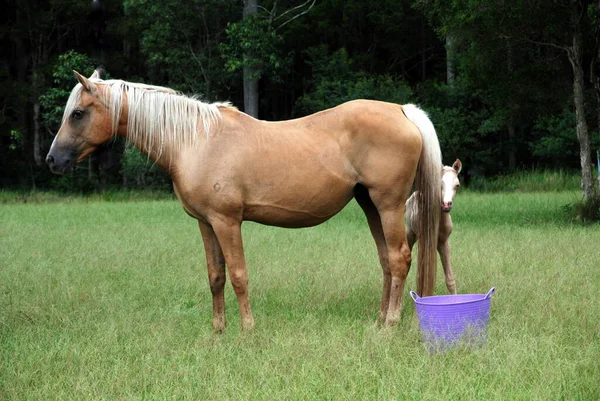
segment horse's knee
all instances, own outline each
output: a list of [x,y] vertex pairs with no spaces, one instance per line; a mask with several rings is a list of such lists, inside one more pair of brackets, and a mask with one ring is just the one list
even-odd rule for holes
[[233,270],[230,269],[229,274],[231,283],[236,293],[245,292],[247,291],[248,280],[248,276],[246,271],[241,269],[237,269]]
[[223,290],[226,282],[226,277],[224,273],[223,274],[217,273],[219,274],[211,274],[209,278],[209,283],[212,295],[220,294]]
[[401,247],[395,250],[389,252],[390,266],[392,276],[396,276],[402,278],[400,279],[405,279],[408,273],[412,258],[411,257],[411,251],[407,244],[403,243]]

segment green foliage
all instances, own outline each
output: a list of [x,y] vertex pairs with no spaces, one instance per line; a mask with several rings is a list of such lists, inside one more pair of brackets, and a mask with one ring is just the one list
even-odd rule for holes
[[22,148],[24,139],[23,134],[19,131],[14,129],[10,131],[10,142],[9,149],[13,151]]
[[[539,34],[556,29],[551,22],[552,18],[565,22],[559,15],[565,12],[560,5],[537,1],[529,2],[514,2],[509,8],[503,2],[451,2],[435,0],[425,0],[416,2],[437,28],[443,39],[452,38],[451,50],[458,77],[453,85],[461,86],[459,96],[443,105],[442,108],[459,106],[477,115],[476,133],[483,138],[469,149],[477,164],[485,165],[488,172],[494,173],[508,167],[510,155],[515,156],[517,164],[529,164],[532,158],[529,149],[531,127],[537,119],[557,114],[564,109],[565,101],[572,93],[572,84],[567,80],[556,79],[571,75],[570,67],[561,52],[553,47],[536,45],[532,40],[539,40]],[[544,28],[539,24],[540,32],[532,33],[532,26],[538,24],[540,19],[549,24]],[[570,29],[565,26],[561,33]],[[575,131],[570,134],[576,138]]]
[[469,81],[459,76],[452,85],[436,82],[421,85],[418,89],[421,105],[428,114],[434,125],[440,142],[444,162],[449,165],[457,158],[461,159],[465,165],[465,171],[477,170],[479,175],[483,174],[487,175],[499,173],[505,171],[505,167],[498,161],[503,149],[503,144],[496,132],[490,129],[490,112],[488,108],[482,106],[474,89]]
[[[414,101],[429,113],[439,134],[445,161],[450,162],[459,157],[471,168],[486,176],[505,172],[515,159],[517,168],[542,167],[578,168],[578,146],[572,116],[572,70],[564,48],[572,45],[573,27],[569,15],[571,5],[579,6],[583,37],[583,58],[585,66],[596,56],[594,43],[599,16],[596,2],[539,0],[504,2],[425,0],[318,0],[308,13],[294,20],[293,16],[308,8],[297,1],[262,0],[257,14],[243,19],[243,3],[238,0],[104,0],[100,1],[36,0],[12,2],[15,10],[10,26],[4,24],[4,43],[9,50],[0,62],[0,154],[0,186],[49,188],[55,185],[77,191],[97,187],[86,165],[79,165],[72,177],[52,177],[44,166],[35,166],[33,145],[42,143],[38,151],[45,152],[60,123],[64,104],[73,85],[72,68],[89,75],[98,58],[115,77],[167,86],[211,100],[229,100],[238,105],[243,101],[242,70],[247,66],[259,78],[260,114],[266,119],[281,120],[322,110],[354,98],[368,98],[402,103]],[[595,98],[590,90],[586,106],[588,124],[596,126]],[[126,181],[132,186],[147,173],[128,167]],[[456,74],[454,82],[446,85],[446,58],[452,58]],[[41,124],[34,124],[32,106],[39,97],[42,108]],[[122,171],[117,168],[110,172],[112,182],[122,182]],[[600,136],[591,129],[593,151],[600,147]],[[452,46],[445,50],[446,39],[452,39]],[[147,176],[138,182],[153,181]],[[76,49],[60,55],[65,49]]]
[[536,120],[534,128],[536,135],[539,139],[531,144],[532,153],[536,156],[548,161],[553,161],[558,165],[565,163],[566,160],[578,159],[575,113],[569,109],[565,108],[560,114],[547,116],[541,116]]
[[374,99],[402,104],[408,102],[412,95],[411,89],[402,81],[388,75],[370,75],[360,71],[353,71],[352,62],[345,49],[339,49],[329,56],[325,45],[307,49],[308,64],[312,67],[312,78],[309,85],[309,89],[296,101],[296,112],[301,115],[305,115],[338,105],[344,102],[355,99]]
[[63,54],[59,55],[52,72],[53,82],[53,86],[40,96],[39,101],[43,108],[42,115],[43,122],[49,127],[56,129],[61,125],[63,110],[72,89],[78,82],[73,73],[73,69],[86,76],[90,76],[94,71],[97,64],[86,54],[79,53],[73,50],[70,50]]
[[248,78],[257,79],[267,76],[271,81],[280,82],[282,74],[286,74],[291,63],[292,57],[291,53],[285,54],[282,48],[283,37],[276,32],[270,21],[261,14],[257,13],[248,16],[237,22],[228,24],[226,29],[227,41],[220,44],[219,48],[225,61],[225,66],[229,72],[238,72],[246,68],[250,68],[252,72]]
[[134,0],[127,0],[123,2],[127,21],[136,21],[126,34],[131,41],[137,42],[143,59],[143,76],[154,84],[161,84],[190,93],[199,93],[210,99],[218,99],[224,90],[222,82],[229,82],[232,78],[225,73],[224,62],[220,54],[219,47],[226,22],[236,20],[241,13],[241,4],[234,0],[210,0],[206,1],[190,0],[166,0],[162,1]]
[[152,162],[147,156],[143,154],[136,148],[132,146],[128,146],[125,150],[121,163],[122,170],[121,170],[126,187],[146,190],[151,189],[159,189],[166,190],[170,188],[170,180],[167,174]]
[[597,223],[600,222],[600,194],[596,193],[587,200],[580,200],[567,205],[564,208],[566,212],[571,218],[573,221],[585,224]]

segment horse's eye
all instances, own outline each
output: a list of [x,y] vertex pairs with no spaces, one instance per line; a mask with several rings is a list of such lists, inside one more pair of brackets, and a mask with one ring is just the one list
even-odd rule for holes
[[82,118],[83,116],[83,111],[81,110],[74,110],[71,115],[73,119],[77,119],[78,120]]

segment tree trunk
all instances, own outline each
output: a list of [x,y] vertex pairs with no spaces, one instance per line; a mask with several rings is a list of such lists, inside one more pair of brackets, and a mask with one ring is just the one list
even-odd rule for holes
[[[595,49],[590,66],[590,81],[594,89],[596,97],[596,114],[598,131],[600,135],[600,0],[598,0],[596,4],[596,20],[597,18],[596,26]],[[596,150],[597,164],[597,172],[598,190],[600,190],[600,150]]]
[[454,48],[452,38],[449,34],[446,38],[446,64],[447,84],[451,86],[454,82],[456,73],[455,69],[454,56]]
[[508,135],[509,139],[508,148],[508,169],[512,171],[516,168],[516,145],[515,147],[516,141],[516,131],[515,124],[512,120],[508,124]]
[[[258,93],[258,80],[255,76],[255,71],[252,67],[245,66],[243,70],[244,109],[245,113],[253,117],[258,118],[258,102],[259,98]],[[257,0],[244,0],[243,18],[245,18],[257,12]],[[245,60],[254,56],[255,55],[244,55]]]
[[[512,171],[516,168],[516,125],[514,116],[517,103],[520,99],[515,99],[509,107],[508,136],[508,169]],[[511,45],[509,40],[507,39],[506,43],[507,57],[507,70],[512,78],[514,70],[513,59],[513,54]]]
[[594,181],[592,175],[592,164],[589,133],[585,115],[584,88],[584,74],[582,62],[582,51],[583,41],[581,29],[581,24],[579,20],[580,11],[576,3],[573,1],[571,11],[571,18],[573,22],[574,29],[572,46],[567,53],[572,66],[573,72],[573,88],[575,109],[576,113],[577,135],[580,146],[580,161],[582,172],[582,187],[584,194],[584,201],[590,200],[594,192]]
[[33,134],[33,147],[34,159],[35,163],[38,167],[42,167],[44,164],[44,160],[41,149],[42,145],[40,117],[40,104],[36,98],[33,102],[33,121],[34,125]]
[[427,77],[426,63],[427,61],[427,48],[426,50],[427,44],[426,38],[425,23],[425,18],[424,15],[421,19],[421,81],[425,81]]

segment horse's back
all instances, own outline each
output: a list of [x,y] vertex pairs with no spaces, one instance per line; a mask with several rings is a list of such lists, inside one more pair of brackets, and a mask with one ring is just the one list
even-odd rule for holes
[[213,203],[222,209],[225,205],[244,219],[277,226],[298,227],[316,225],[338,213],[354,196],[354,187],[359,183],[382,192],[394,192],[399,200],[405,201],[413,181],[422,146],[419,129],[403,115],[401,106],[384,102],[357,100],[303,118],[280,122],[267,122],[258,120],[232,109],[224,109],[220,131],[209,139],[205,148],[198,156],[190,155],[182,167],[177,184],[181,197],[192,198],[187,204],[201,203],[203,211]]

